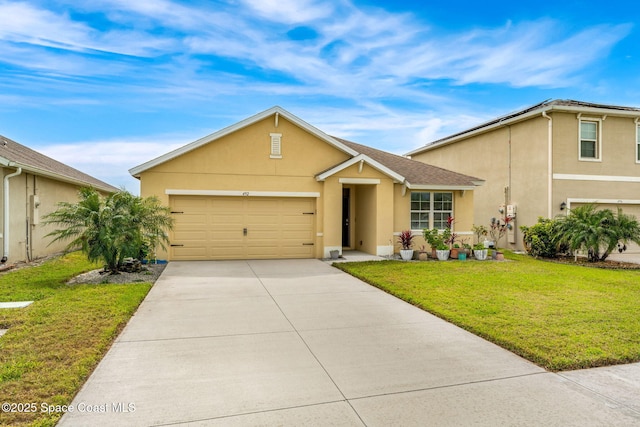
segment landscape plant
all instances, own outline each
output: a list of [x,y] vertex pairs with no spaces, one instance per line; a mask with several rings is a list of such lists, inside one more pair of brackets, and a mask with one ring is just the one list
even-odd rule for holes
[[412,234],[411,230],[403,230],[405,231],[401,231],[398,237],[398,241],[400,244],[403,250],[409,250],[412,248],[414,235]]
[[554,230],[554,238],[561,244],[566,244],[569,249],[574,252],[580,250],[587,254],[588,259],[592,262],[605,261],[612,252],[617,249],[624,250],[629,242],[635,242],[640,244],[640,224],[634,216],[623,213],[619,208],[616,214],[609,209],[598,210],[592,203],[572,209],[567,216],[558,218]]
[[512,218],[508,217],[501,218],[497,218],[493,217],[490,221],[490,225],[488,231],[497,249],[499,242],[509,229],[512,227],[511,222]]
[[161,205],[158,199],[154,197],[141,198],[123,190],[104,196],[92,188],[81,188],[79,192],[79,201],[75,203],[59,202],[57,210],[43,217],[45,224],[53,224],[59,227],[46,236],[53,237],[52,243],[58,241],[69,241],[66,251],[80,249],[85,253],[90,261],[100,261],[104,263],[106,271],[113,273],[120,271],[127,257],[139,258],[148,250],[159,245],[164,248],[168,240],[167,232],[172,226],[172,219],[168,208]]
[[476,237],[476,241],[478,244],[483,243],[483,242],[486,237],[488,233],[488,232],[487,228],[483,225],[475,225],[475,223],[472,227],[472,230]]
[[558,223],[557,220],[547,218],[539,217],[537,223],[531,226],[521,226],[520,228],[523,233],[523,240],[527,253],[535,257],[555,258],[562,249],[555,229]]

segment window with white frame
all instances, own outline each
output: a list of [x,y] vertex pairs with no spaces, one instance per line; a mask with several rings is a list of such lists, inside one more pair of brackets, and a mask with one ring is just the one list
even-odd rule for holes
[[453,193],[449,192],[411,192],[411,230],[432,229],[430,228],[442,229],[446,228],[449,217],[453,216]]
[[579,156],[580,160],[600,160],[601,151],[600,124],[600,119],[580,119],[579,136]]
[[636,162],[639,163],[640,163],[640,122],[636,124]]

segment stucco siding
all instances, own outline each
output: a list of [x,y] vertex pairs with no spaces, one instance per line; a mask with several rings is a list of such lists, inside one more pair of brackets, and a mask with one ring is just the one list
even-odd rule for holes
[[[473,223],[488,226],[492,217],[500,217],[499,207],[507,201],[517,205],[516,233],[514,249],[521,246],[518,225],[536,223],[538,215],[545,215],[548,183],[548,145],[548,121],[543,116],[528,121],[517,123],[412,156],[413,159],[481,178],[486,182],[474,191],[469,200],[456,195],[456,206],[467,203],[473,207]],[[456,213],[459,230],[470,231],[472,224],[467,224],[464,217]]]
[[[2,245],[8,236],[9,242],[9,254],[7,262],[11,263],[39,258],[61,252],[66,248],[68,242],[52,242],[52,237],[46,237],[50,232],[56,229],[56,225],[44,225],[43,217],[57,209],[59,202],[68,202],[73,203],[77,201],[79,187],[74,185],[44,177],[27,173],[22,174],[9,179],[9,233],[2,236]],[[15,169],[6,167],[3,172],[3,176],[13,173]],[[0,221],[4,225],[4,209],[0,209]],[[5,190],[0,186],[0,194]]]

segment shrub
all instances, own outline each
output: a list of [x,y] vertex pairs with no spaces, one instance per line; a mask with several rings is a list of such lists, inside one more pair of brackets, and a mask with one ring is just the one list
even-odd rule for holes
[[555,237],[555,233],[554,228],[557,224],[556,220],[539,217],[537,224],[530,226],[521,226],[520,228],[523,233],[523,240],[526,251],[532,256],[537,257],[554,258],[558,256],[559,248],[558,241]]
[[90,261],[104,261],[106,270],[115,273],[122,269],[125,257],[137,257],[150,248],[154,248],[158,245],[163,246],[169,240],[165,230],[172,228],[172,221],[168,208],[162,206],[156,197],[143,198],[135,196],[123,190],[103,197],[94,188],[84,188],[79,191],[80,200],[76,203],[60,202],[57,210],[45,216],[45,224],[55,224],[61,227],[46,235],[54,237],[53,242],[60,240],[70,240],[66,250],[81,249],[88,257]]

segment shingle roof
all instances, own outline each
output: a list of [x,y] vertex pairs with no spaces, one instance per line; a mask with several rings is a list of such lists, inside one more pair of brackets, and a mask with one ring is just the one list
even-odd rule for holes
[[570,111],[574,112],[589,111],[596,111],[605,114],[631,116],[640,116],[640,108],[591,103],[573,100],[567,100],[558,99],[554,100],[547,100],[526,108],[501,116],[479,125],[448,136],[431,142],[420,148],[406,154],[411,155],[419,153],[446,142],[448,143],[459,138],[472,133],[482,132],[495,126],[506,125],[511,122],[525,119],[533,114],[540,114],[544,111]]
[[367,156],[383,165],[404,177],[411,186],[421,185],[428,185],[440,187],[474,187],[484,180],[478,178],[451,171],[383,151],[370,147],[339,138],[333,137],[335,139],[346,145],[359,153]]
[[[110,192],[118,191],[117,188],[100,180],[42,154],[4,136],[0,135],[0,160],[5,159],[2,163],[6,164],[10,162],[10,166],[22,167],[24,170],[37,175],[41,175],[68,182],[80,185],[91,186],[95,188]],[[3,145],[5,141],[7,145]]]

